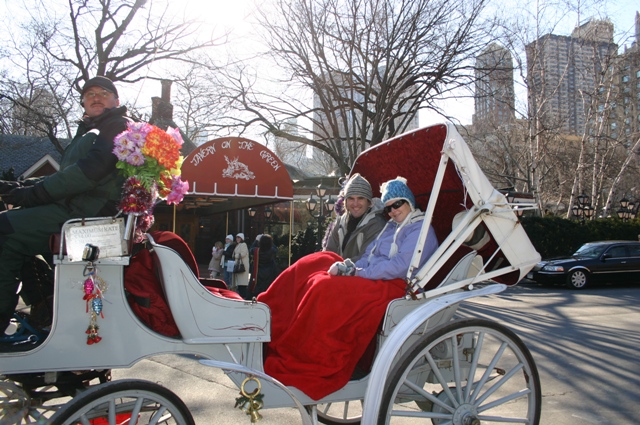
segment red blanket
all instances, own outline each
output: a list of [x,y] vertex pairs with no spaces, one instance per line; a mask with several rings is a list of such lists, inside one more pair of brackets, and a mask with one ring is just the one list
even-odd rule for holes
[[302,258],[282,273],[273,283],[267,291],[259,296],[258,300],[270,306],[272,323],[271,327],[272,341],[268,344],[267,355],[264,366],[267,373],[287,385],[296,387],[316,401],[344,387],[349,380],[359,360],[377,331],[389,301],[405,295],[405,282],[401,279],[386,281],[376,281],[358,277],[332,276],[326,272],[334,262],[343,260],[336,253],[320,252]]

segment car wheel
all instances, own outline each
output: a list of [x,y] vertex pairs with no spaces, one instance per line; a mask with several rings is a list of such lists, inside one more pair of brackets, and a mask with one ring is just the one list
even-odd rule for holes
[[573,289],[583,289],[587,284],[589,279],[588,274],[585,270],[575,270],[568,275],[567,282],[567,286]]

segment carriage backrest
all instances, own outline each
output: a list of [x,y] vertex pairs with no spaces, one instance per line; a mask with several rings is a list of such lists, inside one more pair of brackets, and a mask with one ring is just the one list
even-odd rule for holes
[[[466,144],[452,124],[440,124],[403,134],[366,150],[359,156],[351,170],[351,174],[360,173],[371,183],[375,196],[380,196],[379,188],[382,183],[400,176],[407,178],[407,182],[426,218],[422,238],[426,233],[429,224],[433,225],[440,247],[420,270],[411,269],[413,287],[417,292],[437,286],[442,280],[434,277],[435,273],[446,274],[452,258],[458,255],[458,250],[464,247],[464,240],[480,226],[490,238],[476,250],[484,262],[478,274],[478,280],[490,279],[510,285],[517,283],[540,258],[522,228],[517,217],[502,194],[495,190],[474,159]],[[452,233],[452,223],[457,214],[465,212],[461,225]],[[412,263],[417,265],[418,254]]]

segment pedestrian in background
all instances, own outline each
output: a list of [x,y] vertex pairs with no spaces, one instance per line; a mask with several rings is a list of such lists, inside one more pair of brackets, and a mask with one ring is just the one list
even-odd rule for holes
[[279,274],[279,269],[276,262],[277,256],[277,249],[274,244],[271,235],[263,234],[259,242],[259,247],[255,249],[253,257],[254,265],[252,269],[252,284],[250,289],[251,297],[256,297],[261,293],[266,291]]
[[222,259],[224,252],[223,245],[221,241],[216,241],[212,249],[212,257],[209,264],[208,269],[210,273],[210,278],[221,278],[222,263]]
[[[236,245],[233,254],[233,259],[235,263],[236,270],[233,274],[233,283],[239,295],[244,299],[250,299],[248,290],[249,280],[249,251],[247,245],[244,241],[244,234],[239,232],[236,236]],[[244,271],[238,271],[237,272],[239,263],[244,266]]]
[[229,270],[229,261],[233,261],[233,252],[236,246],[233,236],[230,234],[225,237],[225,245],[222,262],[223,266],[223,272],[224,280],[228,288],[229,289],[233,289],[233,269]]

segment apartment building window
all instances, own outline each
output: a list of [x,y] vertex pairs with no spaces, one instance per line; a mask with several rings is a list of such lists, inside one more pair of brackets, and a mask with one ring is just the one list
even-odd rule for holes
[[622,82],[627,83],[625,82],[629,82],[630,78],[629,75],[626,75],[622,76]]
[[640,71],[639,69],[636,73],[636,78],[640,79]]
[[616,122],[612,122],[611,125],[611,130],[615,130],[617,128],[617,124]]

